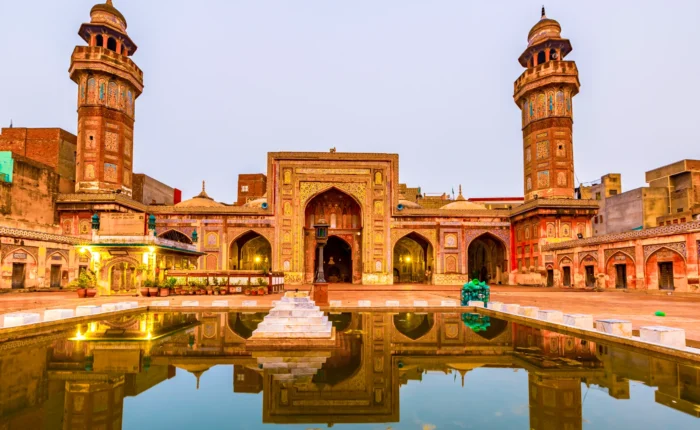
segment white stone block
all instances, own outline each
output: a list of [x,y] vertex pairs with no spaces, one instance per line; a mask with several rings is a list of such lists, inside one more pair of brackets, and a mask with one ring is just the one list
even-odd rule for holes
[[227,300],[214,300],[212,303],[212,307],[228,307],[229,305],[229,301]]
[[428,302],[423,300],[414,300],[413,305],[415,307],[426,307],[428,306]]
[[31,324],[39,323],[41,319],[40,314],[36,313],[16,313],[5,315],[4,320],[4,327],[7,328],[14,327]]
[[492,301],[487,303],[487,308],[493,310],[498,311],[502,311],[503,303],[501,302],[496,301]]
[[441,306],[446,307],[454,307],[458,306],[458,305],[457,301],[453,300],[444,300],[442,301],[441,302]]
[[340,300],[331,300],[330,302],[330,306],[333,307],[341,307],[342,305],[342,301]]
[[102,312],[102,308],[100,306],[92,305],[82,305],[84,306],[80,306],[76,307],[76,316],[86,316],[98,314]]
[[101,305],[101,311],[104,312],[114,312],[118,310],[119,310],[116,303],[106,303]]
[[164,301],[154,301],[149,304],[152,306],[170,306],[170,302],[166,300],[162,300]]
[[385,306],[388,307],[398,307],[400,306],[400,302],[398,301],[392,300],[388,300],[385,302]]
[[504,313],[505,312],[513,314],[517,314],[519,313],[520,305],[516,304],[504,304],[501,309]]
[[530,306],[521,306],[519,310],[519,315],[533,318],[537,318],[539,309],[538,307]]
[[75,317],[75,311],[71,309],[54,309],[50,310],[46,310],[44,313],[44,322],[50,321],[54,321],[69,318]]
[[367,300],[362,300],[358,301],[358,307],[371,307],[371,301]]
[[483,308],[485,307],[485,305],[483,301],[468,301],[468,306]]
[[686,343],[685,330],[677,328],[660,326],[648,326],[640,328],[640,337],[642,341],[650,342],[677,348],[686,348]]
[[563,314],[561,311],[551,310],[539,310],[538,313],[538,319],[544,321],[555,323],[563,323]]
[[199,301],[193,300],[189,300],[187,301],[183,301],[181,305],[181,306],[186,307],[198,307],[199,305]]
[[257,306],[257,301],[255,300],[245,300],[242,302],[242,306],[245,307],[253,307]]
[[565,314],[563,322],[566,325],[572,326],[578,328],[589,330],[593,330],[593,319],[592,315],[582,314]]
[[124,309],[135,309],[139,307],[139,305],[137,301],[129,301],[127,302],[120,302]]
[[596,320],[596,329],[601,332],[619,336],[628,337],[632,337],[632,323],[626,320],[610,319],[604,320]]

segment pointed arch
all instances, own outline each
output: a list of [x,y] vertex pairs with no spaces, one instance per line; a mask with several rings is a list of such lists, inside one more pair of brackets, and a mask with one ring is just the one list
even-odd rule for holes
[[409,231],[401,235],[394,241],[392,239],[392,255],[394,283],[431,283],[431,279],[435,266],[435,247],[429,239],[423,235],[415,231]]
[[[331,185],[319,191],[312,195],[304,202],[303,207],[304,224],[306,228],[313,228],[314,223],[322,216],[331,228],[358,229],[363,227],[363,210],[362,205],[356,196],[336,186]],[[351,201],[345,202],[346,198]]]
[[187,244],[193,244],[191,238],[181,231],[176,229],[170,229],[158,235],[159,238],[161,238]]
[[229,244],[229,253],[228,270],[269,270],[272,266],[272,248],[271,243],[267,237],[254,229],[250,229],[236,236]]
[[[14,254],[19,253],[24,253],[29,257],[24,261],[28,264],[37,264],[38,262],[36,255],[29,250],[22,246],[18,246],[5,253],[3,260],[9,261],[13,259]],[[31,261],[28,259],[31,258]]]
[[395,329],[402,335],[411,340],[416,341],[427,335],[435,327],[434,315],[430,313],[425,313],[421,314],[410,312],[406,312],[402,313],[394,314],[393,323]]
[[485,282],[494,282],[499,283],[503,282],[503,277],[508,271],[508,247],[505,241],[490,231],[486,231],[473,238],[467,245],[467,264],[469,277],[473,279],[479,279]]

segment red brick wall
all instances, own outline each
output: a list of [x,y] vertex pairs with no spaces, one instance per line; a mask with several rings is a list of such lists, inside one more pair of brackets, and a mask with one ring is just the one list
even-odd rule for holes
[[[250,200],[260,198],[266,193],[267,181],[266,175],[262,174],[240,174],[238,180],[238,196],[236,204],[238,206],[242,206]],[[247,191],[244,191],[245,187],[247,187]]]

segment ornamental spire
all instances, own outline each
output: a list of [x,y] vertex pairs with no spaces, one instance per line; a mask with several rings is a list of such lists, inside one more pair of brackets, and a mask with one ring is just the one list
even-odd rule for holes
[[106,3],[108,5],[113,6],[113,4],[112,0],[107,0]]
[[[541,11],[541,19],[545,19],[546,17],[545,11],[545,7],[543,4]],[[110,1],[111,3],[111,0]]]

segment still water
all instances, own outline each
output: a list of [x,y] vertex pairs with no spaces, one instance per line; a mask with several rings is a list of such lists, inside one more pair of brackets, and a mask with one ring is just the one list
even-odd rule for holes
[[337,331],[336,347],[323,349],[299,348],[284,351],[275,346],[250,348],[245,343],[265,314],[235,313],[155,313],[150,312],[93,322],[23,339],[0,343],[0,429],[249,429],[270,428],[309,429],[333,427],[355,429],[700,429],[700,363],[680,362],[662,355],[651,356],[612,344],[603,344],[510,322],[454,313],[344,313],[328,315]]

